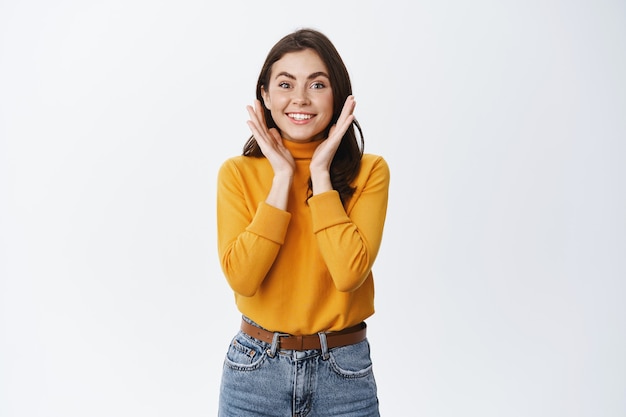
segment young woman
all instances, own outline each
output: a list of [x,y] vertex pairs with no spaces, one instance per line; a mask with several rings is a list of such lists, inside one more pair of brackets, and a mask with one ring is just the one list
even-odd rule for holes
[[227,160],[219,170],[217,207],[219,256],[225,276],[235,295],[236,304],[243,316],[241,328],[230,344],[223,369],[219,411],[219,417],[274,416],[378,416],[378,402],[364,320],[374,313],[374,284],[371,270],[381,243],[387,206],[389,170],[383,157],[363,153],[363,134],[353,114],[355,104],[346,67],[331,41],[319,31],[304,29],[285,36],[269,52],[258,79],[255,106],[248,106],[252,136],[245,145],[243,155]]

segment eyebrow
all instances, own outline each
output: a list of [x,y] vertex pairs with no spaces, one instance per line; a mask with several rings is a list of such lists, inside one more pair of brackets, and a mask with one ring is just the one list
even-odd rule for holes
[[[313,79],[322,76],[328,79],[329,79],[329,75],[322,71],[318,71],[318,72],[313,73],[308,76],[307,79]],[[283,71],[279,73],[278,73],[275,78],[282,76],[295,80],[296,78],[295,76],[287,72]]]

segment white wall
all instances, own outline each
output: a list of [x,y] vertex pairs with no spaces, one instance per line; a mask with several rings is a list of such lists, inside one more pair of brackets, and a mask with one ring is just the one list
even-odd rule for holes
[[368,321],[382,410],[385,416],[620,417],[626,415],[626,308],[623,300],[626,293],[626,5],[619,1],[403,1],[232,2],[140,0],[78,1],[10,0],[0,2],[0,415],[4,417],[215,416],[222,357],[240,319],[218,264],[215,242],[215,175],[221,161],[240,152],[247,135],[245,106],[253,100],[256,77],[268,49],[283,35],[304,25],[321,29],[334,41],[351,71],[359,118],[366,132],[366,151],[385,155],[393,174],[386,235],[376,268],[378,312]]

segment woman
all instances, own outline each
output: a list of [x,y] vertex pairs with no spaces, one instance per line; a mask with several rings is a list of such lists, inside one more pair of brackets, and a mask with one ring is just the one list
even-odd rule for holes
[[[219,416],[224,417],[265,416],[378,416],[378,402],[364,320],[374,313],[374,288],[371,270],[381,243],[387,205],[389,169],[382,157],[363,153],[363,136],[353,114],[355,103],[347,70],[336,49],[326,36],[316,30],[304,29],[285,36],[269,52],[258,79],[255,106],[248,106],[252,136],[245,145],[243,155],[227,160],[220,169],[218,177],[218,246],[221,265],[243,317],[241,329],[231,343],[225,360],[220,395]],[[362,138],[358,143],[355,128]]]

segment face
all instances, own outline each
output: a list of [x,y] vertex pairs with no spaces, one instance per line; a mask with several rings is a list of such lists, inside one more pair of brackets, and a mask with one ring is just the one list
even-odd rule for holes
[[326,66],[317,53],[310,49],[288,53],[273,64],[268,85],[263,87],[261,91],[265,106],[270,112],[284,139],[296,142],[308,142],[323,139],[324,133],[332,118],[333,112],[333,94]]

